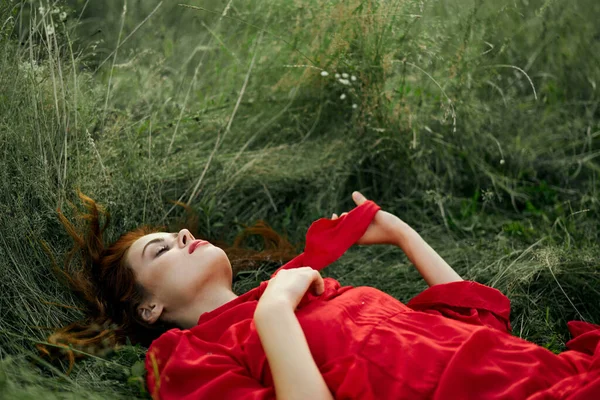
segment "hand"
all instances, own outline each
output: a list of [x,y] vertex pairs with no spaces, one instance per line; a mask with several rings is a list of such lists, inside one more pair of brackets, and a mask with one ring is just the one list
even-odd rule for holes
[[[356,243],[360,245],[385,244],[391,244],[398,245],[400,240],[402,227],[406,224],[396,216],[380,209],[376,214],[363,236]],[[363,204],[367,200],[360,192],[356,191],[352,193],[353,200],[357,206]],[[334,213],[332,216],[332,220],[338,219],[338,215]],[[346,215],[347,212],[340,214],[340,217]]]
[[290,307],[295,310],[302,298],[309,289],[316,295],[322,294],[324,290],[324,282],[319,272],[309,267],[301,267],[288,270],[280,270],[275,277],[270,280],[259,302],[258,308],[265,305],[282,305],[285,307]]

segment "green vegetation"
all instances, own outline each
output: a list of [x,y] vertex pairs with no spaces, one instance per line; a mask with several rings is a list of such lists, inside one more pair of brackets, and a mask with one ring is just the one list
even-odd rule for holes
[[[77,300],[53,275],[49,253],[60,262],[72,243],[55,215],[58,207],[70,217],[77,187],[111,211],[110,240],[143,223],[176,225],[185,212],[171,201],[187,201],[200,218],[193,230],[208,238],[232,241],[245,225],[262,219],[300,245],[311,221],[352,208],[351,191],[359,190],[413,226],[462,276],[496,287],[511,297],[513,334],[560,352],[569,338],[565,321],[582,318],[600,324],[600,206],[599,201],[600,107],[600,4],[597,0],[563,1],[401,0],[185,1],[196,9],[158,0],[93,2],[74,0],[67,3],[1,0],[0,9],[0,391],[3,398],[116,398],[147,397],[141,384],[143,348],[127,346],[103,358],[98,356],[81,359],[67,376],[68,361],[43,359],[35,347],[55,328],[82,317]],[[354,248],[324,273],[348,285],[371,285],[405,301],[427,286],[399,249],[380,247]],[[257,271],[243,271],[234,284],[241,293],[266,278],[275,265],[264,265]]]

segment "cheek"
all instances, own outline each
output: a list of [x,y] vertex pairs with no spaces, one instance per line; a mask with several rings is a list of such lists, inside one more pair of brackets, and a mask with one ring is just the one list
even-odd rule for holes
[[164,265],[162,265],[167,263],[154,263],[150,266],[146,267],[142,273],[138,274],[138,282],[147,290],[151,293],[156,294],[162,291],[165,281],[169,274],[169,269]]

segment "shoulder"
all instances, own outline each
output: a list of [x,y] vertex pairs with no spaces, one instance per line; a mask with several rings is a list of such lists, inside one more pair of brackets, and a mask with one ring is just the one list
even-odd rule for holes
[[174,328],[165,332],[152,342],[149,348],[149,351],[158,348],[162,348],[169,345],[177,342],[185,335],[188,330],[183,330],[178,328]]
[[212,354],[216,351],[215,344],[201,340],[194,334],[193,330],[187,329],[183,330],[175,328],[164,333],[158,338],[152,342],[146,354],[145,363],[145,368],[147,372],[146,381],[150,393],[154,393],[154,391],[160,389],[161,385],[170,379],[168,376],[179,370],[187,368],[190,360],[199,360],[201,357]]
[[173,328],[163,334],[152,342],[146,354],[145,365],[149,373],[153,371],[156,372],[160,372],[177,347],[181,340],[186,334],[187,330],[182,330],[177,328]]

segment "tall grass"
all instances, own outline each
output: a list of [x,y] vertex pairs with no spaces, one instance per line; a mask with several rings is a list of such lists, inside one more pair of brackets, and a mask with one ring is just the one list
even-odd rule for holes
[[[571,318],[600,323],[598,166],[600,52],[596,19],[600,6],[595,0],[572,2],[534,1],[327,1],[321,0],[224,2],[190,0],[187,7],[161,1],[47,2],[6,0],[0,7],[0,391],[8,398],[106,398],[146,396],[141,384],[143,348],[126,346],[109,355],[90,354],[67,375],[68,361],[42,359],[34,344],[43,343],[51,330],[83,316],[81,305],[52,274],[51,257],[60,262],[70,243],[55,214],[59,207],[69,216],[76,186],[106,206],[112,214],[111,239],[142,223],[177,225],[184,213],[173,201],[188,203],[199,217],[195,231],[208,238],[232,240],[244,225],[263,218],[298,244],[312,220],[351,208],[350,192],[357,189],[409,223],[465,277],[497,287],[511,297],[514,334],[560,352],[569,337],[564,324]],[[324,272],[348,285],[373,285],[405,302],[426,286],[398,248],[357,247]],[[241,293],[266,278],[274,266],[266,265],[255,271],[242,271],[234,286]]]

